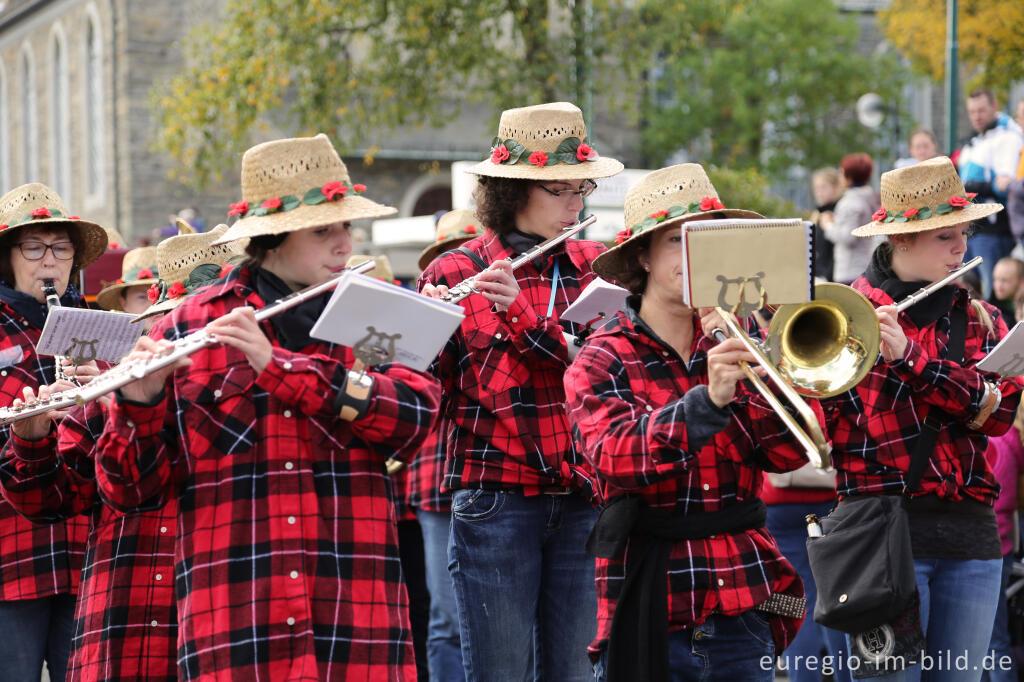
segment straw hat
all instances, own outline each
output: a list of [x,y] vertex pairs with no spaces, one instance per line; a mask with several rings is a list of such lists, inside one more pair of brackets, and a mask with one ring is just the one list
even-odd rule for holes
[[497,137],[492,140],[489,158],[469,168],[467,172],[483,176],[537,180],[567,180],[600,178],[612,176],[623,170],[623,164],[613,158],[600,156],[590,144],[581,110],[571,103],[558,102],[507,110],[500,117]]
[[111,249],[126,248],[127,243],[124,237],[119,232],[119,231],[113,228],[104,228],[107,235],[107,249]]
[[219,244],[246,237],[281,234],[342,221],[383,217],[397,213],[397,209],[377,203],[359,195],[367,188],[363,185],[351,183],[347,169],[326,135],[320,134],[311,138],[291,138],[262,143],[247,150],[243,157],[241,175],[242,201],[232,204],[228,216],[237,215],[241,217],[220,240]]
[[122,261],[122,277],[115,282],[108,285],[98,293],[96,299],[99,306],[108,310],[122,310],[120,296],[123,290],[136,286],[149,286],[158,283],[157,252],[157,247],[150,246],[133,249],[126,253]]
[[444,214],[437,223],[435,242],[427,247],[422,251],[418,261],[419,270],[424,270],[437,256],[446,251],[456,248],[463,243],[482,234],[483,230],[474,212],[469,209],[457,209]]
[[75,256],[75,266],[81,268],[90,264],[102,255],[106,247],[108,239],[106,230],[98,224],[70,215],[59,195],[52,189],[40,183],[29,183],[13,189],[0,198],[0,235],[9,233],[17,228],[42,226],[59,227],[76,230],[80,239],[80,247]]
[[172,310],[199,288],[212,283],[220,278],[224,266],[230,259],[244,256],[244,242],[234,242],[227,244],[218,244],[228,229],[227,224],[220,224],[208,233],[187,233],[169,237],[157,246],[157,261],[161,276],[159,282],[150,288],[149,295],[152,305],[132,321],[138,321],[150,316]]
[[718,198],[718,194],[703,168],[699,164],[690,163],[672,166],[651,172],[645,176],[627,192],[624,207],[624,220],[627,227],[616,235],[616,245],[596,258],[593,264],[593,270],[605,279],[623,281],[629,273],[640,267],[636,257],[638,247],[649,240],[649,236],[656,230],[688,221],[718,217],[729,218],[764,218],[760,214],[747,210],[726,208]]
[[889,171],[881,176],[881,208],[874,214],[872,222],[854,229],[852,235],[861,237],[922,232],[981,219],[1002,210],[1003,206],[997,203],[974,204],[975,195],[966,193],[962,182],[952,161],[947,157],[936,157],[908,167]]
[[363,274],[376,278],[391,284],[395,283],[394,273],[388,257],[384,254],[376,257],[360,254],[355,254],[350,256],[347,262],[346,267],[350,268],[370,260],[375,261],[375,269]]

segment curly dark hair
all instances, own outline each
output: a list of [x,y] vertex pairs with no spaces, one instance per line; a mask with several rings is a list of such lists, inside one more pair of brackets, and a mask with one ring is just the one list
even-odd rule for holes
[[506,234],[516,229],[515,215],[528,204],[530,188],[537,182],[535,181],[522,179],[481,176],[473,196],[476,203],[475,212],[484,225],[498,234]]
[[646,289],[649,273],[639,266],[639,256],[650,248],[651,234],[644,234],[621,247],[621,257],[624,261],[633,263],[637,265],[632,270],[616,283],[625,288],[633,295],[642,295]]

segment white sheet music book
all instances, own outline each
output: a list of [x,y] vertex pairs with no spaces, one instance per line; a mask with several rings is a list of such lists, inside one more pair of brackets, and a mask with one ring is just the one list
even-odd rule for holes
[[374,345],[387,345],[390,339],[394,338],[394,356],[392,360],[420,371],[426,370],[464,318],[464,311],[461,306],[429,298],[410,290],[363,275],[349,273],[343,277],[310,333],[315,338],[352,347],[370,337]]
[[977,368],[983,371],[996,373],[1004,377],[1010,377],[1024,375],[1024,321],[1017,323],[1010,331],[996,346],[990,353],[977,364]]
[[616,312],[624,309],[626,298],[629,292],[624,288],[611,283],[601,278],[596,278],[586,287],[576,299],[564,312],[559,319],[565,321],[570,321],[584,325],[610,317]]
[[135,316],[128,313],[67,307],[56,307],[49,310],[40,339],[36,346],[37,352],[42,355],[63,355],[85,362],[93,360],[108,362],[117,362],[132,349],[143,331],[143,325],[131,323]]

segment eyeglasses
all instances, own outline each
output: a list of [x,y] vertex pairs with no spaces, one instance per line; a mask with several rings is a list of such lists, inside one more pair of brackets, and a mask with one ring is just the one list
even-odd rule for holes
[[539,184],[540,189],[555,197],[565,199],[570,199],[573,195],[581,197],[586,197],[593,193],[598,185],[593,181],[588,178],[580,189],[567,189],[553,190]]
[[73,242],[68,241],[51,244],[34,241],[28,241],[17,243],[23,257],[27,260],[34,261],[43,259],[48,248],[52,252],[55,258],[59,260],[69,260],[73,258],[75,254],[75,247]]

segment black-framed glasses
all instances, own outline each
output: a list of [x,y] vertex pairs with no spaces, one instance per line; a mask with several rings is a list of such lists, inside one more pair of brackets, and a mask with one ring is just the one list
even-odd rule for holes
[[27,260],[34,261],[43,259],[48,248],[57,260],[69,260],[73,258],[75,254],[75,247],[73,242],[69,241],[58,242],[51,244],[35,241],[24,241],[16,244],[20,250],[22,255]]
[[597,186],[596,182],[587,178],[579,189],[567,189],[553,190],[541,184],[537,185],[543,190],[549,194],[558,198],[564,199],[568,199],[573,196],[586,197],[593,193]]

